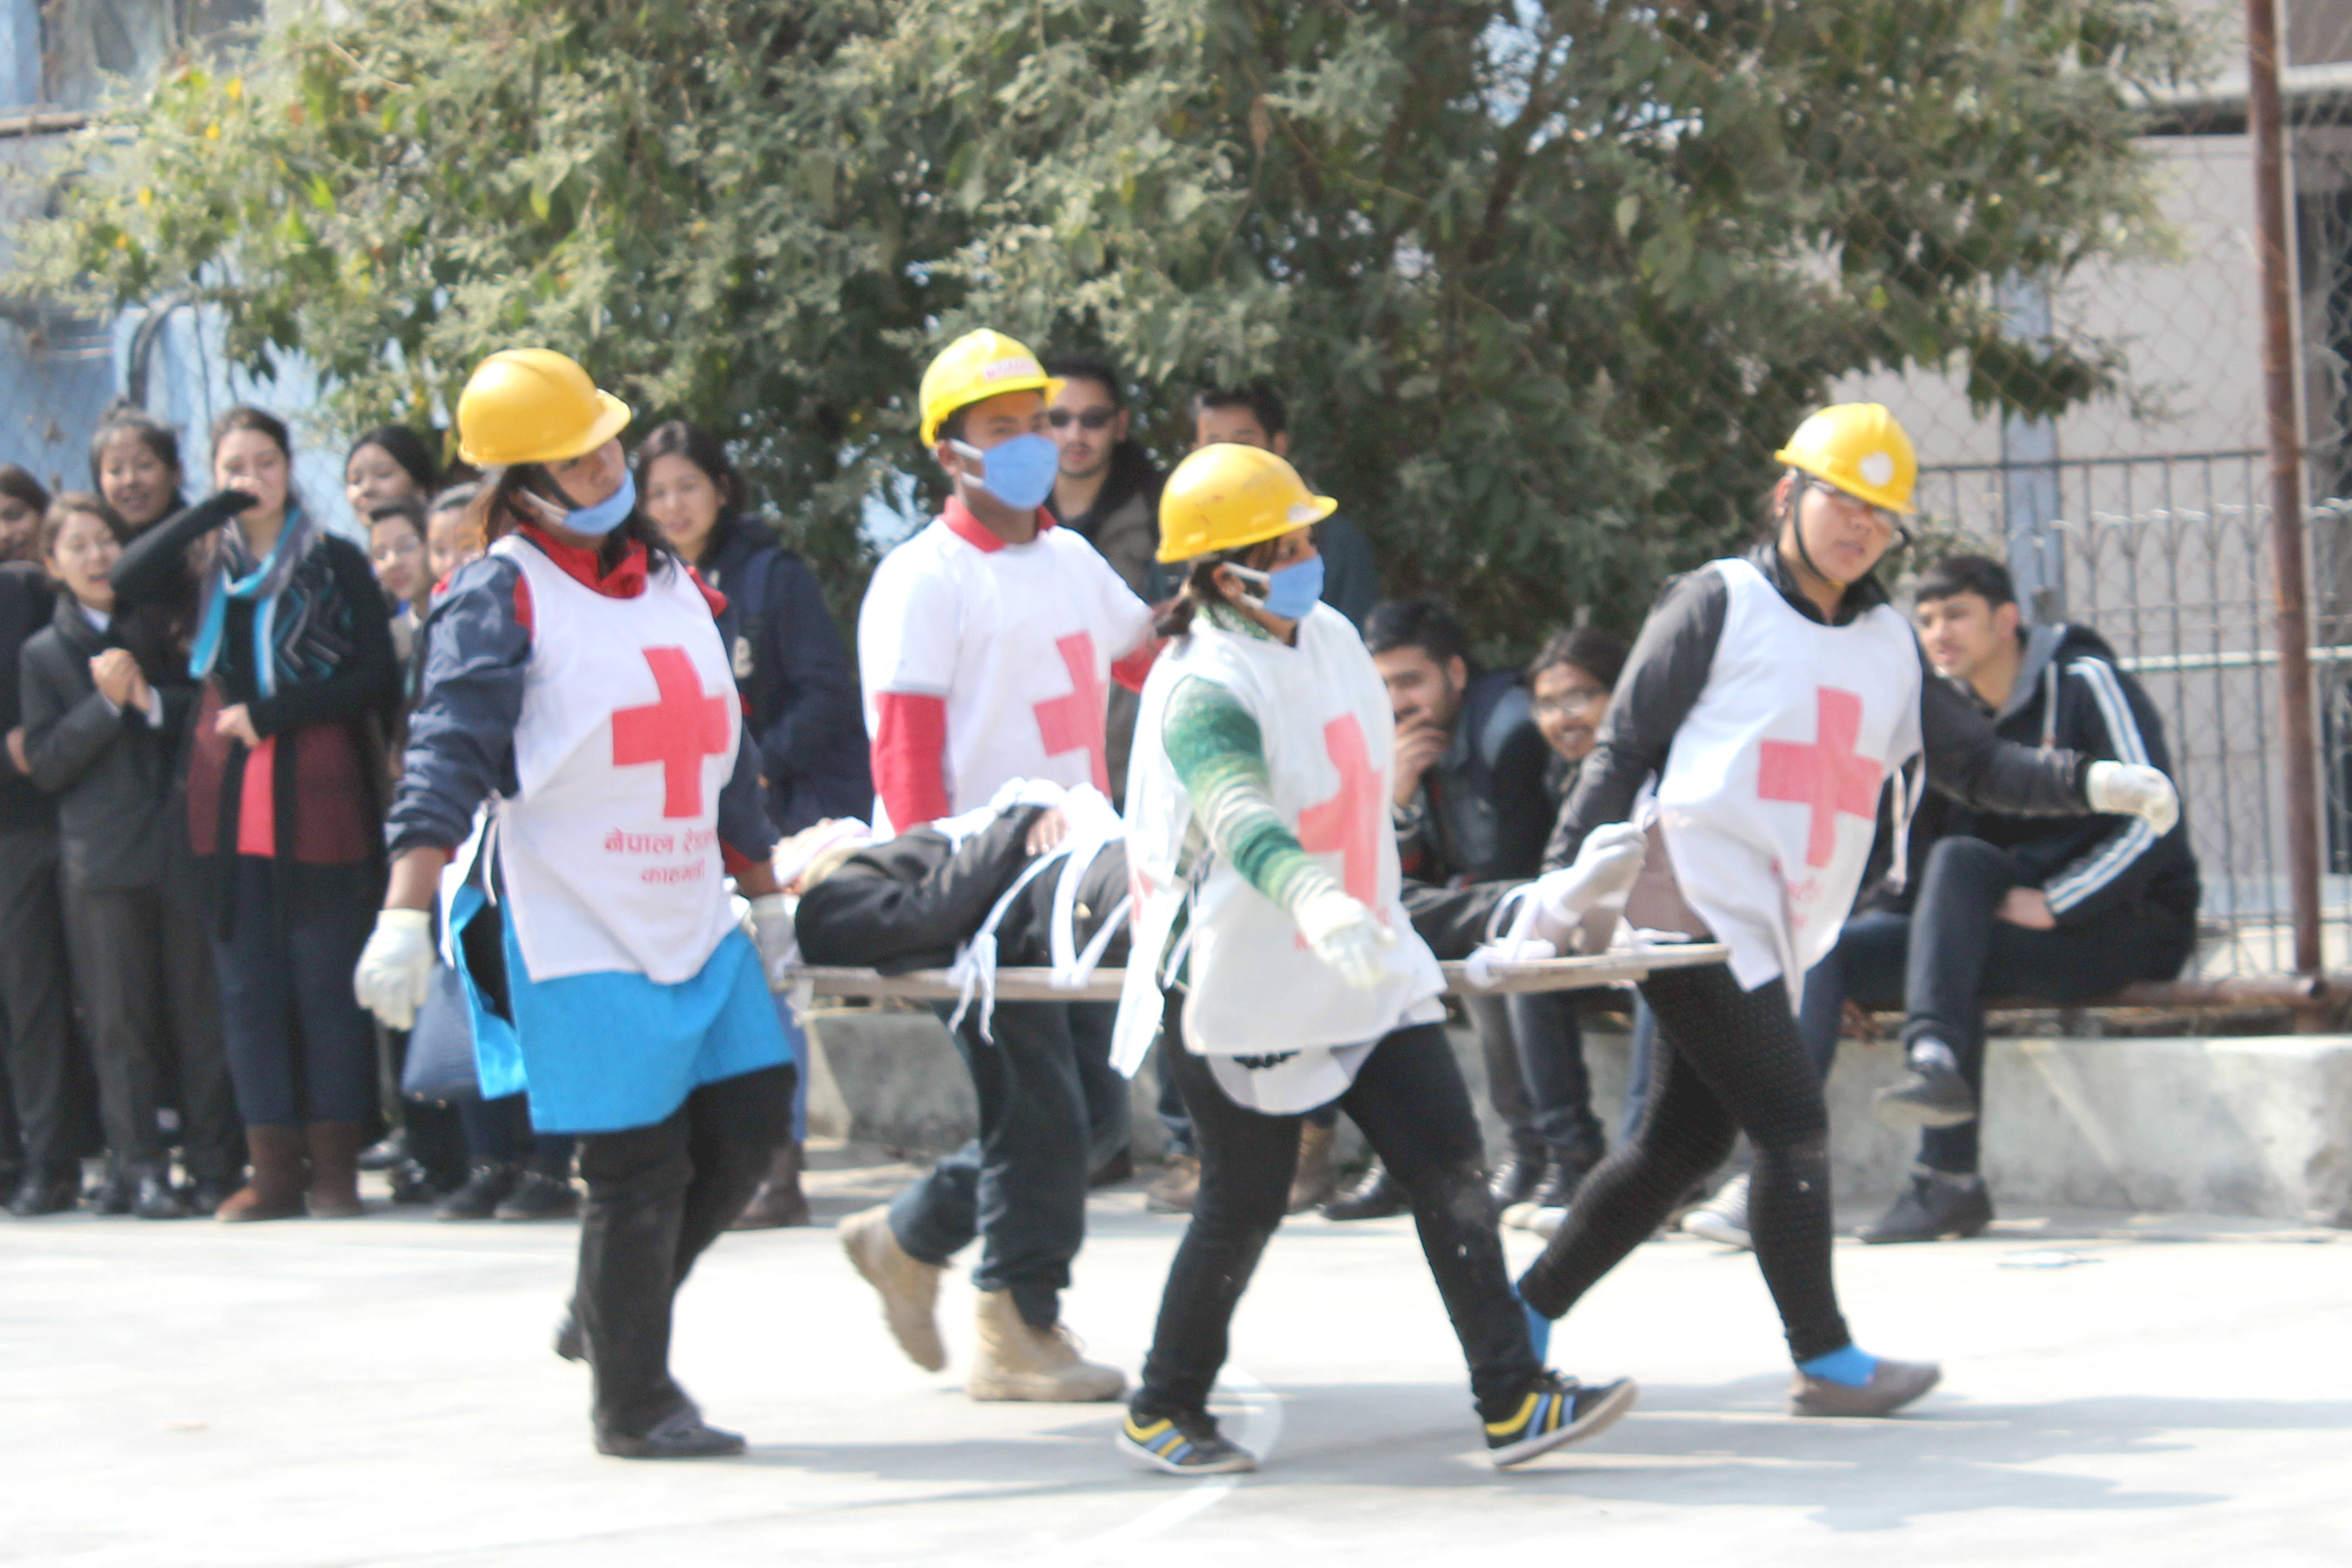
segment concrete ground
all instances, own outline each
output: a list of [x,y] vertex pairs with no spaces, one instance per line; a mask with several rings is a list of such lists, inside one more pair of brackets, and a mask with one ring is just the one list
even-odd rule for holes
[[[586,1375],[547,1350],[575,1241],[571,1226],[438,1225],[377,1204],[365,1220],[236,1227],[80,1217],[0,1224],[0,1554],[7,1564],[443,1565],[1105,1563],[1168,1560],[1274,1564],[1565,1561],[1601,1563],[2335,1563],[2352,1559],[2352,1237],[2180,1216],[2063,1215],[2008,1222],[1975,1243],[1838,1250],[1843,1300],[1866,1346],[1945,1359],[1948,1383],[1905,1420],[1796,1423],[1780,1414],[1786,1363],[1753,1261],[1680,1237],[1643,1247],[1555,1335],[1554,1361],[1590,1377],[1633,1373],[1645,1388],[1637,1412],[1604,1437],[1506,1476],[1486,1466],[1453,1342],[1405,1220],[1339,1227],[1309,1216],[1278,1236],[1237,1322],[1226,1429],[1265,1455],[1256,1476],[1191,1482],[1139,1472],[1110,1448],[1118,1407],[973,1405],[955,1375],[970,1342],[968,1287],[959,1278],[944,1302],[956,1367],[933,1377],[901,1359],[826,1227],[727,1237],[683,1296],[677,1366],[715,1420],[751,1436],[748,1458],[685,1466],[598,1458],[586,1440]],[[1181,1221],[1146,1215],[1135,1184],[1099,1195],[1068,1317],[1097,1355],[1136,1368]],[[815,1181],[824,1223],[892,1189],[904,1172],[833,1150]]]

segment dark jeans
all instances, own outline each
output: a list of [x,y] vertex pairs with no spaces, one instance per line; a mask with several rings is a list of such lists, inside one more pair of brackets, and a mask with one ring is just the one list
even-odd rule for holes
[[[1540,1367],[1510,1284],[1486,1190],[1483,1142],[1465,1085],[1441,1025],[1403,1027],[1385,1037],[1369,1055],[1339,1105],[1357,1122],[1390,1173],[1410,1194],[1421,1245],[1470,1367],[1473,1393],[1484,1419],[1512,1415]],[[1262,1113],[1237,1106],[1218,1088],[1205,1058],[1171,1048],[1163,1058],[1180,1085],[1201,1144],[1201,1182],[1190,1221],[1173,1260],[1134,1409],[1145,1416],[1201,1411],[1228,1353],[1231,1321],[1266,1244],[1284,1218],[1304,1117]],[[1178,998],[1171,997],[1162,1041],[1176,1039]]]
[[375,1111],[375,1051],[372,1026],[353,997],[352,973],[373,924],[372,881],[362,868],[292,868],[281,886],[271,860],[242,855],[236,861],[235,925],[229,937],[214,937],[214,957],[220,987],[226,1049],[238,1109],[248,1126],[289,1126],[310,1121],[365,1122]]
[[[2195,938],[2193,916],[2147,906],[2130,907],[2078,925],[2037,931],[1997,918],[2009,889],[2039,882],[2012,855],[1981,840],[1958,836],[1938,841],[1929,853],[1911,917],[1906,982],[1904,1043],[1932,1036],[1949,1046],[1980,1107],[1985,1052],[1983,1005],[1987,996],[2027,998],[2063,1005],[2091,1001],[2136,980],[2174,978],[2192,954]],[[1957,1127],[1927,1130],[1922,1136],[1921,1163],[1935,1170],[1963,1174],[1979,1169],[1981,1116]]]
[[509,1163],[526,1159],[569,1160],[576,1141],[572,1135],[538,1135],[533,1132],[529,1112],[527,1093],[520,1093],[487,1100],[476,1099],[459,1102],[456,1110],[463,1129],[467,1153],[472,1159]]
[[1911,916],[1900,911],[1873,910],[1849,918],[1831,952],[1808,973],[1799,1018],[1799,1031],[1807,1053],[1823,1081],[1830,1076],[1843,1028],[1844,1002],[1850,1000],[1873,1012],[1901,1008]]
[[1087,1179],[1128,1142],[1128,1084],[1108,1063],[1115,1004],[1004,1001],[994,1009],[991,1041],[981,1037],[976,1008],[951,1035],[973,1078],[979,1110],[979,1136],[899,1194],[889,1207],[892,1229],[900,1245],[914,1258],[941,1265],[977,1237],[983,1244],[973,1283],[982,1291],[1009,1290],[1024,1322],[1048,1329],[1058,1321],[1058,1293],[1069,1284],[1069,1266],[1084,1244]]
[[580,1168],[588,1194],[583,1214],[574,1309],[595,1374],[593,1419],[599,1432],[641,1436],[690,1401],[668,1373],[674,1298],[695,1261],[740,1214],[767,1172],[772,1152],[789,1131],[794,1070],[787,1064],[701,1086],[665,1121],[580,1139]]
[[0,995],[15,1113],[26,1167],[54,1177],[77,1173],[79,1147],[75,1107],[73,1055],[57,836],[53,826],[0,830]]
[[1654,973],[1640,987],[1658,1016],[1658,1050],[1639,1129],[1590,1175],[1559,1229],[1519,1283],[1527,1303],[1548,1317],[1560,1316],[1662,1223],[1689,1187],[1721,1163],[1742,1131],[1756,1147],[1748,1216],[1758,1261],[1780,1313],[1794,1360],[1801,1362],[1839,1349],[1851,1342],[1833,1288],[1826,1116],[1820,1080],[1798,1037],[1785,984],[1777,975],[1753,991],[1742,991],[1727,964]]
[[[1504,998],[1516,1065],[1535,1132],[1549,1158],[1590,1163],[1599,1158],[1605,1142],[1600,1121],[1591,1107],[1591,1087],[1576,1007],[1591,992],[1552,992],[1513,994]],[[1496,1111],[1502,1112],[1502,1100],[1496,1099]]]
[[99,1081],[100,1103],[108,1145],[120,1167],[161,1174],[169,1158],[157,1121],[160,1069],[175,1065],[186,1166],[192,1178],[223,1184],[235,1178],[244,1164],[240,1127],[222,1043],[220,1000],[200,913],[152,888],[100,891],[70,887],[67,900],[70,947]]

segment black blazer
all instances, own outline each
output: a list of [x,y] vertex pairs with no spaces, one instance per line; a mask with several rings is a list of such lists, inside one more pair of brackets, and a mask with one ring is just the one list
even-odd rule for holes
[[69,885],[96,892],[161,886],[173,861],[174,755],[193,706],[193,688],[159,688],[163,723],[154,726],[139,708],[112,709],[96,688],[89,668],[91,658],[123,644],[116,630],[99,631],[70,596],[60,595],[50,625],[26,643],[21,661],[20,691],[31,777],[57,797],[62,864]]

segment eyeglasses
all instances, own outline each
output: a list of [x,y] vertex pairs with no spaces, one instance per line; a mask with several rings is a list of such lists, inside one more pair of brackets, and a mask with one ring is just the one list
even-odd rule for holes
[[1108,427],[1118,412],[1116,408],[1097,407],[1079,412],[1055,406],[1047,412],[1047,421],[1055,429],[1066,428],[1074,421],[1088,431],[1099,431]]
[[1606,701],[1611,694],[1608,690],[1595,687],[1580,687],[1531,702],[1532,712],[1538,718],[1559,717]]
[[423,542],[412,534],[404,534],[371,551],[370,560],[378,565],[421,552],[425,547]]
[[1825,480],[1816,478],[1807,479],[1805,489],[1822,494],[1843,510],[1861,512],[1877,528],[1907,541],[1909,534],[1899,515],[1890,509],[1872,504]]

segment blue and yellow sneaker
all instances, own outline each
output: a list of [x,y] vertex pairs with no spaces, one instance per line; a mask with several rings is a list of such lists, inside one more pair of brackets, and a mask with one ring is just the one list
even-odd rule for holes
[[1178,1475],[1208,1475],[1255,1471],[1256,1462],[1253,1455],[1220,1436],[1214,1418],[1203,1412],[1170,1416],[1145,1417],[1129,1411],[1115,1441],[1122,1451],[1160,1470]]
[[1630,1377],[1595,1387],[1585,1387],[1574,1379],[1548,1369],[1541,1373],[1511,1419],[1485,1424],[1490,1459],[1497,1468],[1515,1467],[1562,1445],[1594,1436],[1612,1425],[1634,1405],[1639,1387]]

